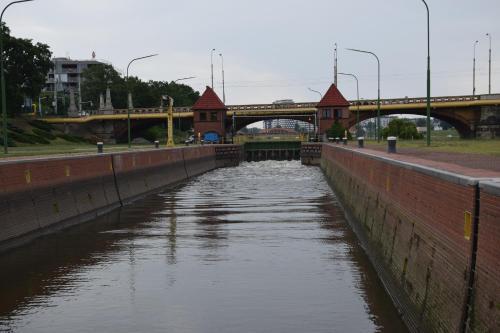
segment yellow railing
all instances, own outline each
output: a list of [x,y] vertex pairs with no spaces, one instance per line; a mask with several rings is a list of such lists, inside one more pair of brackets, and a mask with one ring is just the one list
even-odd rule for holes
[[305,133],[292,134],[294,135],[287,134],[265,135],[238,135],[234,137],[234,144],[242,144],[248,142],[252,142],[275,141],[288,141],[309,142],[309,134]]

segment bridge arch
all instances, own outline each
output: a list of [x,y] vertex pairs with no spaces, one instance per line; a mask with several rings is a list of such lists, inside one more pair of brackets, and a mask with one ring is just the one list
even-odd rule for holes
[[268,116],[254,117],[236,116],[234,123],[234,129],[235,133],[247,126],[261,121],[270,120],[280,119],[287,120],[297,120],[305,122],[310,124],[314,126],[315,119],[314,114],[309,115],[301,115],[279,116]]
[[[446,122],[455,128],[459,134],[461,138],[471,138],[475,136],[474,129],[470,125],[470,119],[463,115],[455,112],[444,110],[431,110],[431,117],[441,120]],[[381,116],[398,115],[398,114],[409,115],[426,116],[426,111],[414,110],[404,110],[399,109],[395,110],[381,110]],[[376,112],[360,112],[359,118],[360,122],[369,119],[376,118]],[[356,126],[356,111],[351,110],[349,121],[349,128]]]

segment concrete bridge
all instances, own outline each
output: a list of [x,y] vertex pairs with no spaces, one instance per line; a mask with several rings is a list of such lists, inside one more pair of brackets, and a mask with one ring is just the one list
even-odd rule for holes
[[[461,136],[465,138],[482,137],[487,138],[500,137],[500,94],[487,95],[445,96],[431,98],[431,116],[444,121],[455,127]],[[223,125],[226,133],[239,130],[252,123],[268,119],[293,119],[305,121],[318,126],[320,134],[324,131],[325,126],[321,126],[322,119],[318,114],[317,102],[305,102],[304,103],[272,104],[230,105],[226,107]],[[116,109],[108,111],[93,113],[82,117],[46,118],[45,121],[55,124],[64,124],[68,132],[77,134],[81,132],[90,132],[106,140],[113,140],[124,141],[126,134],[126,121],[129,110],[125,109]],[[426,97],[410,98],[402,98],[381,100],[381,115],[403,114],[426,115]],[[132,135],[142,128],[165,122],[167,117],[166,110],[162,108],[135,108],[130,111],[132,122]],[[356,123],[356,114],[359,108],[359,117],[360,121],[375,117],[377,110],[377,100],[361,100],[358,106],[358,101],[349,101],[349,113],[342,123],[347,127],[353,127]],[[174,127],[186,129],[193,128],[195,123],[191,107],[175,107],[174,112]]]

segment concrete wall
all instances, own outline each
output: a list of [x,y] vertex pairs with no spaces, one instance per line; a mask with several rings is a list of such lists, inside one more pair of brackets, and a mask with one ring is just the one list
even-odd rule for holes
[[147,194],[221,166],[237,164],[240,159],[233,154],[227,154],[226,150],[235,151],[241,150],[241,146],[206,146],[190,147],[74,157],[52,158],[5,162],[0,162],[0,251],[19,245],[43,234],[91,219]]
[[[479,191],[479,180],[367,154],[325,144],[322,151],[321,165],[350,217],[350,221],[400,312],[411,331],[448,332],[460,332],[466,330],[474,332],[489,332],[498,331],[500,265],[496,252],[500,243],[500,192],[486,193],[489,188],[484,187]],[[477,274],[475,274],[477,249]]]

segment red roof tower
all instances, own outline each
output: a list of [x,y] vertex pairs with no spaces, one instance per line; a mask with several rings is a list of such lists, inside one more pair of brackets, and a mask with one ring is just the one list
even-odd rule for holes
[[332,84],[321,100],[317,105],[316,107],[318,108],[327,107],[345,107],[350,105],[349,103],[340,92],[335,85],[336,84]]
[[206,90],[193,106],[191,110],[226,110],[227,108],[214,91],[210,86],[206,86]]
[[227,108],[214,91],[213,89],[207,86],[205,91],[192,107],[194,123],[194,129],[196,138],[202,139],[206,142],[223,143],[225,138],[226,130]]

